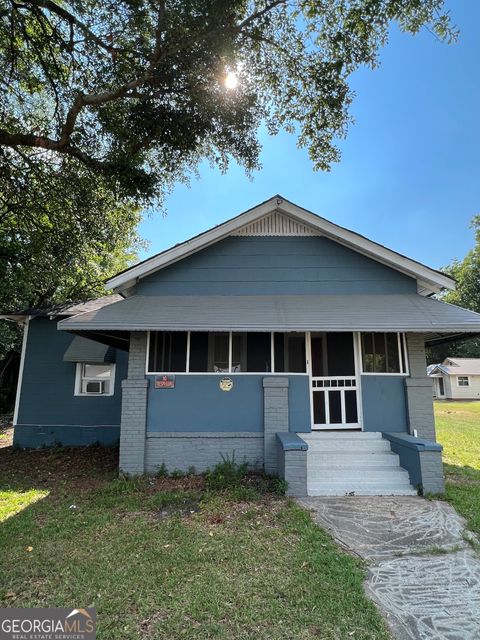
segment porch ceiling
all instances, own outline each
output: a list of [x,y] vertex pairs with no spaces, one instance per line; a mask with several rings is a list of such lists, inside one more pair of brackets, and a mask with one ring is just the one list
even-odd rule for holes
[[248,331],[408,331],[431,334],[460,333],[480,333],[480,314],[416,294],[393,294],[389,295],[250,296],[146,296],[136,295],[105,307],[62,320],[58,324],[58,329],[74,331],[143,331],[147,330]]

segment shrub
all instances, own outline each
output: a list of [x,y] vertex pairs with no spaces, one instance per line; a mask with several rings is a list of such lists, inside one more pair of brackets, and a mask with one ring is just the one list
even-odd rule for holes
[[231,458],[222,454],[222,462],[218,463],[212,470],[207,470],[206,475],[206,485],[208,489],[215,490],[220,490],[240,486],[242,479],[246,476],[248,466],[245,462],[241,464],[236,463],[233,454]]
[[157,467],[157,470],[155,476],[158,478],[163,478],[168,476],[168,471],[165,462],[161,462],[163,463]]

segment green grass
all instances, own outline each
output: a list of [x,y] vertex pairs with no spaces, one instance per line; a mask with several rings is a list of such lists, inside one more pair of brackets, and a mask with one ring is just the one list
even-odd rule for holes
[[[97,469],[102,454],[99,448],[93,456],[65,452],[36,452],[29,457],[23,452],[10,452],[6,472],[0,463],[0,487],[11,500],[11,513],[23,499],[23,509],[0,523],[0,606],[30,607],[34,606],[97,607],[99,640],[162,639],[343,640],[385,640],[390,637],[378,612],[363,592],[364,567],[358,560],[343,553],[300,507],[289,499],[256,490],[252,483],[245,488],[249,491],[207,491],[199,478],[115,480],[113,467]],[[41,491],[43,498],[28,504],[24,496]],[[37,463],[45,455],[46,463]]]
[[480,534],[480,402],[435,402],[435,409],[437,438],[444,448],[443,455],[446,478],[446,499],[452,503],[459,513],[465,517],[471,530]]

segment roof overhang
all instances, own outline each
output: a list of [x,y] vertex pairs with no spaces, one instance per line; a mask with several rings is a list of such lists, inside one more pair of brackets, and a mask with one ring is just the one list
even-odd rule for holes
[[187,241],[154,256],[118,274],[107,281],[107,287],[128,295],[128,290],[135,285],[138,280],[193,254],[229,236],[244,227],[276,211],[286,215],[316,230],[319,234],[418,280],[418,294],[427,296],[445,289],[455,289],[455,280],[443,273],[402,255],[359,234],[331,222],[286,200],[280,196],[275,196],[267,201]]
[[480,315],[462,308],[416,294],[373,295],[224,296],[153,296],[137,295],[101,309],[62,320],[58,324],[59,329],[79,332],[144,331],[150,330],[163,331],[335,331],[421,332],[433,337],[439,334],[480,333]]

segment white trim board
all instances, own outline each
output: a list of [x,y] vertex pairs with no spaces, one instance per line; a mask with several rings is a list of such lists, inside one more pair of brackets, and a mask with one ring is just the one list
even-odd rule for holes
[[156,271],[172,264],[229,236],[234,235],[261,219],[278,213],[312,229],[317,233],[405,274],[417,280],[419,294],[426,295],[437,292],[444,288],[455,289],[455,281],[446,275],[383,246],[359,234],[331,222],[292,203],[277,195],[265,202],[201,234],[154,256],[107,280],[107,288],[125,292],[139,280]]
[[22,342],[21,354],[19,370],[16,393],[14,410],[13,419],[13,424],[14,428],[17,425],[20,402],[21,391],[23,379],[23,375],[26,351],[28,335],[29,322],[31,318],[29,316],[25,318],[24,327]]

